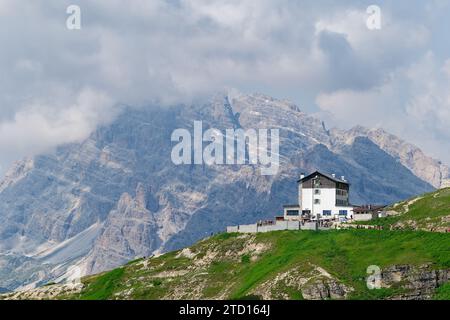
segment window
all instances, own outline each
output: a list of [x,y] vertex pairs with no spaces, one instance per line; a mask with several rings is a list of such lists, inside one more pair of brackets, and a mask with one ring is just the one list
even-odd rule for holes
[[320,204],[320,199],[314,199],[314,204]]
[[336,186],[336,188],[343,190],[348,190],[348,185],[340,183],[337,183]]
[[336,199],[336,205],[339,206],[348,206],[348,200]]
[[332,212],[331,210],[323,210],[323,215],[326,216],[331,216]]
[[314,192],[314,194],[319,195],[320,193],[320,189],[315,189]]
[[299,215],[299,211],[297,210],[287,210],[287,216],[297,216]]
[[346,210],[339,210],[339,215],[345,215],[346,216],[348,211]]

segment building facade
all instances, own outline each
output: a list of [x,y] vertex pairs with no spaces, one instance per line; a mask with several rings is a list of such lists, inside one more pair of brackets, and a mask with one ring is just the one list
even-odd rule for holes
[[338,178],[334,175],[329,175],[316,171],[308,176],[302,175],[298,183],[298,205],[292,205],[284,206],[284,216],[285,220],[336,220],[353,219],[353,206],[350,205],[349,198],[350,185],[343,176]]
[[385,206],[379,205],[365,205],[363,206],[354,207],[353,211],[354,213],[354,219],[357,221],[368,221],[377,218],[386,217]]

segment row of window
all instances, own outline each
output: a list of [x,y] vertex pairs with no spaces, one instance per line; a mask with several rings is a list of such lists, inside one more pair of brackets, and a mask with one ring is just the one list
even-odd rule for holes
[[345,196],[347,196],[347,191],[345,190],[336,189],[336,195]]
[[[336,199],[336,205],[339,206],[348,206],[349,204],[348,200]],[[319,205],[321,203],[320,199],[314,199],[314,203],[315,205]]]
[[348,206],[349,204],[348,200],[336,199],[336,205],[339,206]]
[[[345,190],[336,189],[336,195],[343,196],[347,196],[348,194],[349,193]],[[314,193],[315,195],[319,195],[321,194],[321,190],[319,189],[314,189]]]
[[299,214],[299,210],[287,210],[286,214],[288,215],[286,216],[298,216]]
[[[286,214],[288,215],[286,216],[298,216],[299,214],[299,210],[287,210]],[[332,211],[330,210],[323,210],[323,216],[330,216],[332,215]],[[344,215],[346,216],[348,212],[347,210],[339,210],[339,215]]]
[[[332,215],[332,211],[330,210],[323,210],[323,216],[330,216]],[[348,212],[347,210],[339,210],[339,215],[344,215],[346,216]]]

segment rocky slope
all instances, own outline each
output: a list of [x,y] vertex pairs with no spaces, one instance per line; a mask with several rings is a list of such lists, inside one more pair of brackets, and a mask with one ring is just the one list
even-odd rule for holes
[[[387,299],[422,300],[439,298],[450,299],[447,289],[450,283],[450,255],[446,247],[450,239],[448,234],[390,231],[347,230],[322,232],[291,231],[252,235],[248,234],[222,234],[202,241],[188,248],[156,257],[136,260],[109,272],[84,278],[79,284],[52,285],[31,290],[0,295],[1,299],[248,299],[306,299],[311,300],[334,299]],[[369,266],[379,268],[380,272],[371,282],[372,273],[367,271]],[[376,285],[371,288],[367,283]]]
[[[283,204],[296,202],[296,181],[301,172],[308,172],[317,169],[346,176],[352,183],[351,198],[352,203],[392,203],[433,189],[432,185],[436,185],[435,175],[418,174],[427,170],[428,162],[400,161],[390,148],[367,135],[358,134],[350,141],[340,139],[341,135],[327,129],[321,121],[304,113],[292,103],[257,94],[249,95],[235,94],[218,95],[208,103],[186,107],[180,106],[162,108],[150,107],[145,109],[125,108],[120,116],[110,125],[99,128],[83,142],[61,146],[52,152],[18,162],[8,173],[0,185],[0,286],[9,289],[32,287],[63,276],[69,266],[77,265],[83,274],[95,273],[120,265],[133,258],[185,247],[210,234],[224,230],[225,226],[252,222],[279,214]],[[174,129],[185,128],[193,133],[193,122],[202,119],[204,128],[217,128],[223,132],[229,128],[280,129],[280,169],[275,176],[261,176],[259,165],[173,165],[170,156],[173,145],[170,138]]]
[[335,143],[338,147],[343,144],[352,144],[357,137],[367,137],[384,151],[399,161],[404,166],[411,170],[415,175],[423,180],[428,182],[436,188],[450,187],[450,170],[448,166],[437,160],[427,156],[417,147],[400,139],[394,135],[388,133],[381,128],[374,129],[370,129],[358,126],[348,131],[333,129],[332,133],[335,139]]

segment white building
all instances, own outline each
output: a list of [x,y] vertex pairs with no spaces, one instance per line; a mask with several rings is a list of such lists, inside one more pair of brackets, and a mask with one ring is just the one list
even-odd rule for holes
[[334,175],[328,175],[317,171],[307,176],[302,175],[298,183],[298,205],[290,205],[284,206],[284,220],[332,220],[353,219],[353,207],[349,202],[349,190],[350,184],[346,181],[344,177],[338,178]]

